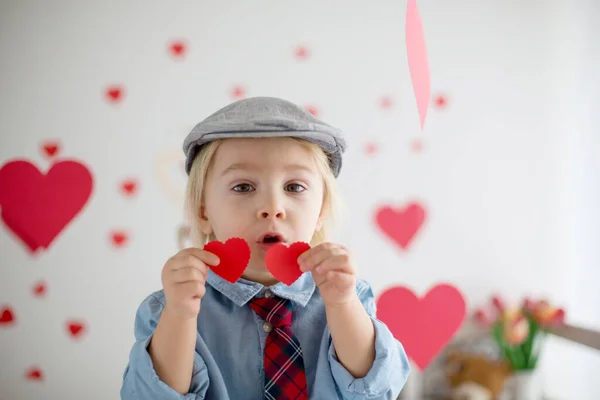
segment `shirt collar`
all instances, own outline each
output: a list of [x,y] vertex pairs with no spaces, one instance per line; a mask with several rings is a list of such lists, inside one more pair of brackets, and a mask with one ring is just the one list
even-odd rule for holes
[[208,284],[228,298],[240,307],[244,305],[254,297],[263,297],[267,289],[274,293],[275,295],[292,301],[304,307],[307,304],[315,290],[316,286],[311,273],[305,273],[290,286],[280,282],[274,285],[267,287],[259,283],[251,281],[241,278],[233,284],[217,275],[210,268],[207,279]]

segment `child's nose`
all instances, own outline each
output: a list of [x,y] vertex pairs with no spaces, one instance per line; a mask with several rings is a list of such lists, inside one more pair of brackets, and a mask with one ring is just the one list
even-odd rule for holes
[[260,209],[257,215],[259,219],[285,219],[285,214],[284,208],[281,203],[281,202],[274,198],[268,200],[264,206]]
[[284,219],[284,213],[282,212],[273,212],[271,213],[264,211],[261,214],[261,218],[264,219],[271,219],[269,218],[276,219]]

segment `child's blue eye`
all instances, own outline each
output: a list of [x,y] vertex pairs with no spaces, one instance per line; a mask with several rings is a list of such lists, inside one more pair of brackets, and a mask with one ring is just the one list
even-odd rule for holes
[[237,192],[248,192],[252,190],[253,190],[252,186],[248,184],[239,184],[234,187],[233,190]]
[[302,185],[298,184],[290,184],[285,187],[287,188],[294,188],[288,191],[297,192],[301,192],[305,190],[306,190]]

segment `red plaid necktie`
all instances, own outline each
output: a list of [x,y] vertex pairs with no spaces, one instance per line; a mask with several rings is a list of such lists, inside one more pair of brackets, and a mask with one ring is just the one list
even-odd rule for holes
[[282,400],[286,399],[301,400],[308,400],[308,394],[302,352],[299,342],[291,330],[292,314],[290,301],[276,297],[268,298],[254,298],[248,305],[264,320],[271,325],[266,325],[266,330],[271,329],[266,340],[264,359],[265,383],[264,391],[266,400]]

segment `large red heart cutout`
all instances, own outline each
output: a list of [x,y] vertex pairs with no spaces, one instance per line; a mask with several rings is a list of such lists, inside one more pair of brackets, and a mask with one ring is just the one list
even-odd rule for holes
[[283,244],[279,243],[271,247],[267,252],[265,258],[266,267],[275,278],[281,282],[289,286],[291,285],[303,274],[297,261],[298,257],[310,248],[310,244],[303,242],[295,242],[288,247]]
[[377,317],[387,325],[396,339],[402,343],[407,354],[421,370],[425,369],[429,364],[449,342],[461,326],[466,314],[466,306],[464,298],[456,288],[447,284],[441,284],[434,287],[420,300],[410,289],[403,287],[393,287],[383,292],[377,299]]
[[229,282],[234,283],[241,277],[249,262],[251,253],[248,243],[243,238],[230,238],[224,243],[217,241],[212,241],[205,244],[204,249],[218,256],[220,262],[218,266],[209,266],[213,272]]
[[400,209],[395,209],[390,206],[383,206],[378,209],[375,216],[376,222],[381,230],[404,250],[408,248],[416,234],[422,226],[426,217],[425,209],[419,203],[411,203]]
[[17,160],[5,164],[0,170],[0,205],[4,222],[27,246],[32,253],[41,248],[47,248],[72,219],[81,211],[91,195],[93,183],[92,175],[86,166],[76,161],[63,161],[53,164],[45,176],[30,162],[23,160]]

